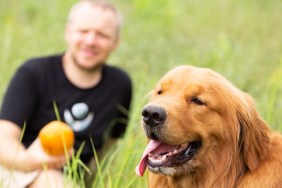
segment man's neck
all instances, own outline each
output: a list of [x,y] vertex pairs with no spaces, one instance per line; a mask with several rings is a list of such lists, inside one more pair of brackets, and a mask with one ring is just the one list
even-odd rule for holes
[[90,70],[85,70],[77,66],[70,57],[66,54],[63,57],[63,69],[65,73],[68,80],[74,85],[79,88],[84,89],[90,88],[96,86],[100,81],[102,77],[102,67],[97,67],[96,69]]

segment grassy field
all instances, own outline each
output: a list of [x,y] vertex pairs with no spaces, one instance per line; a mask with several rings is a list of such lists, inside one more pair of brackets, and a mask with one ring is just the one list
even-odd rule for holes
[[[125,188],[130,187],[146,187],[146,178],[140,178],[135,175],[134,169],[138,162],[145,146],[145,142],[140,126],[140,115],[142,107],[147,102],[147,95],[159,78],[170,69],[178,65],[185,64],[211,68],[221,73],[239,88],[251,94],[254,98],[258,109],[263,118],[268,122],[272,129],[282,132],[282,83],[282,5],[281,0],[231,0],[227,1],[217,0],[180,0],[176,1],[172,0],[112,0],[124,14],[124,27],[122,33],[122,40],[118,49],[109,60],[109,64],[113,64],[124,68],[132,77],[134,84],[134,97],[128,130],[124,138],[119,143],[115,151],[109,153],[107,162],[101,164],[102,171],[96,179],[93,187]],[[8,83],[16,68],[27,58],[55,53],[64,51],[65,46],[63,35],[64,25],[67,13],[74,0],[66,0],[62,1],[54,0],[43,1],[33,0],[12,1],[6,0],[0,0],[0,102]]]

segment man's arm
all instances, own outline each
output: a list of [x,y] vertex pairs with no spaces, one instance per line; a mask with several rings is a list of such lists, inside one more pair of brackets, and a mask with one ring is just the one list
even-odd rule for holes
[[[51,156],[45,153],[40,142],[38,138],[32,143],[30,147],[26,149],[20,141],[21,135],[22,130],[15,124],[9,121],[4,120],[0,120],[0,136],[1,140],[0,145],[0,161],[1,165],[6,167],[10,169],[14,169],[22,171],[31,171],[35,170],[42,169],[44,164],[50,168],[54,168],[59,169],[66,164],[67,160],[65,155],[57,156]],[[68,154],[70,159],[72,155],[72,149]]]
[[25,159],[24,154],[26,149],[25,149],[24,145],[20,143],[21,129],[15,124],[9,121],[4,120],[0,120],[0,136],[1,140],[0,145],[0,161],[2,165],[7,167],[10,168],[14,168],[19,169],[24,171],[28,171],[29,169],[27,162]]

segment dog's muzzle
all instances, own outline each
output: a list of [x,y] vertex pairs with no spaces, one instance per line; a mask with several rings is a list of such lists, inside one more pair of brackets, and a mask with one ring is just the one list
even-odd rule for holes
[[143,109],[142,114],[143,118],[143,122],[148,126],[152,128],[156,126],[162,125],[165,122],[166,118],[166,114],[165,110],[161,107],[157,106],[147,106]]

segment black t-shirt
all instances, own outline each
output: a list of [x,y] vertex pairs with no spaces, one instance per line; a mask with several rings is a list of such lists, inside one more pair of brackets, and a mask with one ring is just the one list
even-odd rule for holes
[[125,131],[128,117],[127,114],[130,106],[132,91],[132,85],[129,76],[123,71],[117,68],[106,65],[103,66],[101,81],[94,87],[86,89],[81,89],[73,85],[67,78],[63,70],[62,63],[62,55],[51,56],[31,59],[22,65],[18,70],[11,81],[4,98],[0,115],[1,119],[10,120],[22,128],[26,124],[22,142],[27,148],[37,136],[42,127],[52,120],[56,120],[56,117],[53,103],[55,102],[58,108],[61,120],[65,122],[71,126],[75,133],[76,142],[74,147],[77,150],[85,140],[85,145],[80,157],[84,163],[88,163],[94,154],[91,143],[91,138],[97,151],[100,149],[103,143],[103,137],[108,135],[112,137],[120,137]]

